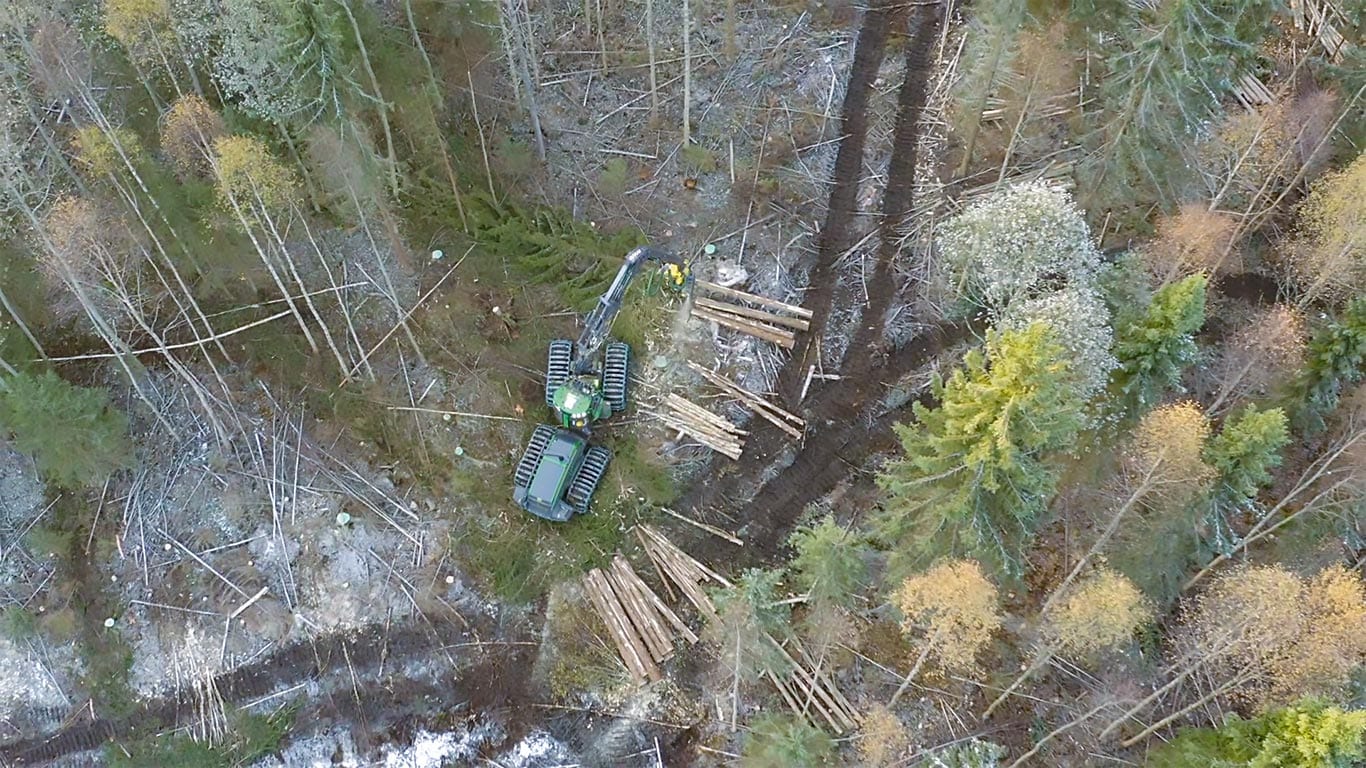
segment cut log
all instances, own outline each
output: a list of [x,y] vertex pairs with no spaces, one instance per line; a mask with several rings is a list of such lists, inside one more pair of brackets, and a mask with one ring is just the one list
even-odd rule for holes
[[693,305],[709,309],[775,324],[793,329],[797,331],[805,331],[809,329],[809,322],[802,318],[776,314],[765,310],[754,309],[740,305],[721,302],[703,297],[695,297]]
[[695,286],[711,294],[723,296],[777,309],[784,310],[795,315],[810,320],[813,316],[813,312],[804,308],[754,294],[743,292],[707,281],[697,280]]
[[743,388],[726,378],[706,369],[692,361],[688,361],[688,366],[707,380],[738,399],[761,417],[783,430],[795,439],[802,439],[804,432],[796,427],[805,427],[805,423],[803,419],[771,403],[762,397]]
[[696,317],[718,323],[718,324],[779,345],[792,350],[795,346],[795,336],[784,329],[768,326],[731,315],[725,315],[694,306],[692,313]]

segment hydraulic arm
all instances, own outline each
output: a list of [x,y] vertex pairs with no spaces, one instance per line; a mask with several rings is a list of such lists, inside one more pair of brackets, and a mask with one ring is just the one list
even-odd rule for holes
[[640,246],[630,251],[610,286],[599,298],[596,306],[586,318],[584,328],[575,346],[571,369],[574,376],[593,372],[596,357],[609,335],[613,323],[620,310],[630,283],[645,262],[654,261],[674,267],[671,273],[680,284],[686,275],[682,259],[659,249],[648,246]]

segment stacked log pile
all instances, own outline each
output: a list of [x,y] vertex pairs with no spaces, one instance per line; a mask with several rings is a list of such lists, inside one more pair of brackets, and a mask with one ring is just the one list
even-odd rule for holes
[[[797,714],[805,717],[817,727],[828,727],[838,735],[856,729],[860,721],[859,713],[837,687],[830,677],[795,638],[781,643],[770,635],[765,635],[766,640],[788,664],[788,674],[765,673],[789,707]],[[725,587],[733,586],[730,582],[681,550],[658,531],[642,524],[636,530],[638,538],[655,567],[666,590],[673,598],[675,589],[709,621],[717,620],[716,608],[704,588],[708,583]]]
[[709,582],[722,587],[733,586],[730,582],[684,552],[656,530],[648,526],[642,525],[636,528],[638,538],[654,566],[671,598],[676,600],[679,593],[692,604],[707,621],[714,621],[717,616],[713,603],[704,590],[704,585]]
[[688,367],[729,395],[739,400],[757,415],[778,427],[795,439],[799,440],[803,438],[805,423],[803,419],[775,405],[758,395],[742,388],[733,382],[689,360]]
[[669,427],[694,438],[708,447],[734,460],[739,459],[743,449],[743,436],[749,434],[721,416],[714,414],[702,407],[675,394],[668,394],[664,400],[669,409],[658,416]]
[[691,310],[692,316],[792,349],[795,345],[795,333],[809,329],[812,312],[803,308],[765,297],[740,291],[710,282],[698,280],[695,284]]
[[813,660],[795,638],[781,644],[769,635],[770,641],[789,665],[789,673],[785,676],[768,671],[764,673],[794,713],[805,717],[816,727],[828,726],[837,735],[857,729],[862,717],[818,663]]
[[583,588],[608,630],[634,682],[638,684],[663,679],[658,665],[673,657],[675,632],[693,643],[699,638],[639,577],[625,558],[618,553],[608,569],[593,569],[583,578]]

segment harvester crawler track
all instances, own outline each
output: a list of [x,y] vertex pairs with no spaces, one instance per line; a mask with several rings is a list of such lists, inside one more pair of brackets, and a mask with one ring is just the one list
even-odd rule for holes
[[627,392],[629,376],[630,346],[622,342],[612,342],[606,345],[603,378],[603,387],[604,397],[610,405],[613,413],[620,413],[627,408]]
[[583,464],[573,480],[566,497],[578,515],[587,513],[592,499],[611,460],[612,454],[607,448],[595,446],[588,449]]
[[527,448],[517,466],[515,473],[515,485],[519,487],[526,487],[530,485],[536,467],[545,448],[554,434],[554,428],[544,425],[538,425],[533,432]]
[[548,354],[545,385],[545,402],[548,407],[554,408],[554,395],[557,389],[570,379],[571,372],[571,364],[573,353],[573,342],[563,339],[558,339],[550,342]]

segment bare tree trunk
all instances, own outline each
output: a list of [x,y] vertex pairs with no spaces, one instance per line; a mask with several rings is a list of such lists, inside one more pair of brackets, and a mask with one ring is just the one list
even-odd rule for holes
[[41,358],[45,359],[47,354],[43,347],[19,313],[6,292],[0,287],[0,303],[13,320]]
[[898,688],[888,702],[887,707],[893,707],[910,685],[920,671],[938,639],[933,637],[928,640]]
[[691,33],[692,19],[689,0],[683,0],[683,75],[684,81],[682,127],[682,147],[687,148],[691,142],[690,108],[691,86]]
[[441,133],[441,125],[437,111],[437,107],[444,102],[441,90],[434,73],[434,69],[424,43],[422,41],[412,11],[411,0],[404,0],[406,18],[415,44],[423,60],[433,98],[437,101],[432,108],[433,121],[443,166],[449,181],[464,232],[469,233],[470,229],[459,184],[453,168],[446,142]]
[[263,264],[267,269],[282,297],[286,302],[300,329],[304,335],[312,351],[318,353],[319,349],[298,308],[291,293],[280,276],[269,254],[256,235],[251,224],[234,195],[226,196],[244,231],[248,236]]
[[[1366,438],[1366,426],[1342,439],[1312,462],[1301,474],[1295,486],[1282,497],[1244,536],[1239,546],[1243,550],[1310,512],[1318,509],[1321,501],[1358,477],[1353,467],[1333,467],[1335,463],[1355,445]],[[1220,553],[1182,586],[1182,592],[1188,591],[1220,565],[1233,557],[1233,553]],[[1288,515],[1280,515],[1290,504],[1323,480],[1336,475],[1334,482],[1314,495]]]
[[273,238],[282,258],[301,294],[302,299],[319,325],[320,332],[342,371],[347,370],[347,366],[339,351],[324,319],[318,311],[309,291],[299,274],[297,268],[273,219],[266,210],[264,203],[258,195],[257,203],[269,232]]
[[1160,456],[1147,471],[1137,487],[1115,513],[1107,526],[1088,551],[1077,563],[1060,584],[1052,591],[1039,611],[1040,615],[1045,615],[1094,557],[1100,554],[1104,547],[1118,530],[1121,522],[1133,507],[1154,485],[1155,474],[1163,461]]
[[1031,749],[1023,754],[1005,768],[1018,768],[1023,765],[1039,751],[1045,744],[1074,727],[1088,720],[1100,712],[1107,705],[1099,705],[1081,716],[1072,720],[1048,733],[1038,740]]
[[645,22],[648,63],[649,82],[651,99],[650,124],[652,127],[658,125],[659,100],[658,91],[656,45],[654,27],[654,0],[645,0]]
[[382,128],[385,138],[391,191],[396,199],[400,193],[400,184],[398,172],[398,164],[388,112],[388,106],[373,68],[363,36],[357,20],[346,0],[336,0],[345,12],[351,25],[364,68],[375,92],[375,98]]
[[1040,648],[1031,662],[1021,674],[1017,676],[1007,688],[1001,692],[998,696],[986,709],[980,717],[984,721],[990,718],[996,709],[1023,684],[1033,674],[1044,666],[1053,658],[1054,650],[1046,646]]
[[1207,694],[1170,715],[1148,726],[1139,733],[1121,742],[1121,747],[1130,747],[1149,735],[1219,696],[1229,693],[1244,683],[1254,679],[1258,673],[1248,670],[1223,683]]

